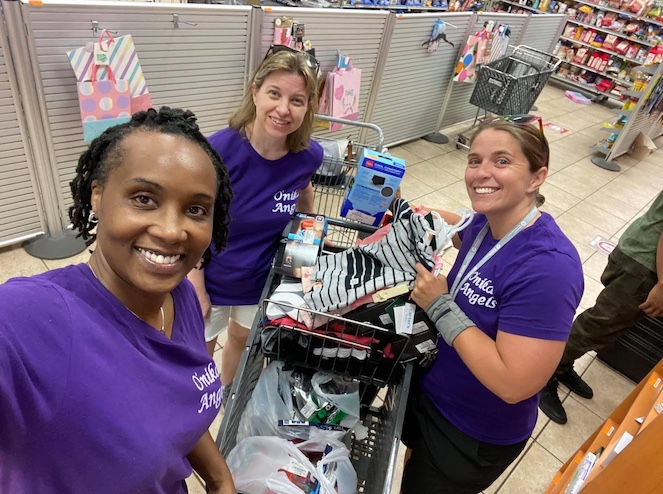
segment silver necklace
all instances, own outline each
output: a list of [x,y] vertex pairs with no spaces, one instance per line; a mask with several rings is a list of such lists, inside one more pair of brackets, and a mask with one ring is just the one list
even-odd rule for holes
[[[163,305],[160,307],[161,323],[161,329],[155,328],[166,337],[165,324],[165,317]],[[145,321],[130,309],[126,305],[122,304],[125,308],[137,318],[145,322]],[[86,262],[87,265],[95,278],[99,281],[99,279],[89,262]]]

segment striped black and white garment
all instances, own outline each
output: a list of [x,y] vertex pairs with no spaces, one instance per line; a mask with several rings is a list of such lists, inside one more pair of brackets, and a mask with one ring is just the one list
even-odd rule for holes
[[312,282],[323,282],[304,296],[309,307],[321,312],[327,312],[347,306],[365,295],[406,282],[411,290],[416,274],[415,264],[419,261],[430,269],[433,265],[433,255],[435,251],[435,243],[431,244],[426,233],[439,227],[431,215],[423,216],[419,214],[413,214],[406,200],[398,199],[394,205],[394,221],[390,230],[385,237],[376,243],[358,246],[332,255],[321,256],[316,264]]

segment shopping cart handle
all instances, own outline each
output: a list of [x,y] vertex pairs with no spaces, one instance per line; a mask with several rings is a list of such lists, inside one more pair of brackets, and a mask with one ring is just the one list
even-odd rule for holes
[[327,217],[327,221],[328,225],[342,227],[354,230],[365,233],[371,234],[375,232],[378,228],[373,226],[347,220],[329,217]]
[[318,120],[354,126],[368,128],[376,132],[378,136],[377,144],[375,149],[382,153],[384,141],[384,135],[382,129],[378,126],[374,124],[363,122],[355,121],[324,115],[316,114],[314,119]]

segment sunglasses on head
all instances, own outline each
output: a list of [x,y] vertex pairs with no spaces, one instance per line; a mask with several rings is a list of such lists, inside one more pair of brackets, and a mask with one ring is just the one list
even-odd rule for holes
[[[486,124],[495,121],[505,121],[517,125],[527,125],[538,121],[538,125],[541,133],[541,145],[544,156],[548,156],[548,148],[544,136],[544,130],[542,118],[541,116],[529,114],[517,114],[515,115],[503,115],[494,117],[483,122]],[[543,165],[548,167],[548,162]]]
[[313,70],[316,75],[320,69],[320,63],[315,57],[308,53],[304,51],[297,50],[288,46],[284,45],[271,45],[268,50],[263,60],[263,61],[267,59],[274,54],[281,52],[287,52],[304,55],[307,66]]

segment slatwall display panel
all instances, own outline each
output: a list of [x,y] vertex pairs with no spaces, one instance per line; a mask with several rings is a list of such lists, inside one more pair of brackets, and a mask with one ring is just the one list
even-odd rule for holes
[[[652,129],[661,129],[658,123],[660,115],[657,112],[649,113],[650,102],[647,98],[643,97],[638,102],[636,107],[624,126],[613,146],[609,155],[608,159],[612,160],[630,151],[633,143],[640,132],[646,135],[652,134]],[[656,89],[655,84],[660,87],[663,83],[663,64],[660,64],[650,79],[652,82],[646,90],[645,95],[653,94]]]
[[[453,82],[450,89],[451,93],[448,100],[448,103],[444,111],[441,128],[448,127],[474,118],[477,111],[477,107],[468,103],[476,84],[461,82]],[[470,35],[482,29],[485,23],[491,20],[498,24],[508,24],[511,31],[510,41],[510,45],[517,45],[523,32],[528,16],[519,14],[481,13],[477,15],[477,21]]]
[[26,157],[25,143],[19,125],[17,109],[12,90],[13,82],[8,71],[12,69],[10,56],[4,54],[6,49],[4,27],[0,21],[0,92],[0,246],[11,244],[22,238],[38,234],[43,231],[34,185]]
[[[407,14],[396,17],[394,28],[383,75],[378,90],[378,95],[372,117],[373,122],[382,128],[386,137],[386,145],[390,146],[420,137],[429,133],[435,132],[443,102],[459,56],[464,34],[474,14],[463,12],[438,15],[430,14]],[[423,43],[429,40],[433,27],[439,18],[456,27],[446,26],[445,33],[448,41],[453,43],[454,47],[441,41],[437,51],[429,53]]]
[[[78,157],[85,148],[79,110],[75,76],[65,52],[99,39],[92,34],[92,20],[98,21],[100,29],[116,31],[115,37],[131,33],[147,83],[154,107],[163,105],[190,109],[196,114],[202,131],[207,135],[225,126],[230,115],[240,104],[243,94],[248,53],[249,22],[252,8],[245,6],[137,4],[116,2],[112,7],[104,2],[76,3],[45,2],[43,7],[24,6],[30,25],[43,87],[47,115],[60,182],[60,188],[66,205],[70,204],[69,182],[73,178]],[[173,13],[179,15],[179,28],[174,28]]]
[[548,14],[544,15],[531,15],[523,34],[519,44],[528,46],[542,51],[551,54],[559,38],[560,29],[565,22],[566,16],[558,14]]
[[[369,93],[372,90],[378,55],[385,31],[385,26],[389,13],[384,11],[357,11],[333,9],[272,7],[265,8],[262,25],[262,38],[260,44],[259,60],[261,60],[273,41],[275,19],[282,16],[291,17],[298,22],[305,23],[305,40],[310,40],[315,49],[316,57],[321,62],[321,71],[323,75],[335,67],[338,49],[352,58],[354,66],[362,70],[359,104],[359,120],[364,121]],[[358,139],[360,129],[356,127],[345,127],[335,132],[324,131],[315,133],[319,136]],[[375,141],[375,133],[368,131],[369,139]],[[368,141],[372,146],[376,143]]]

